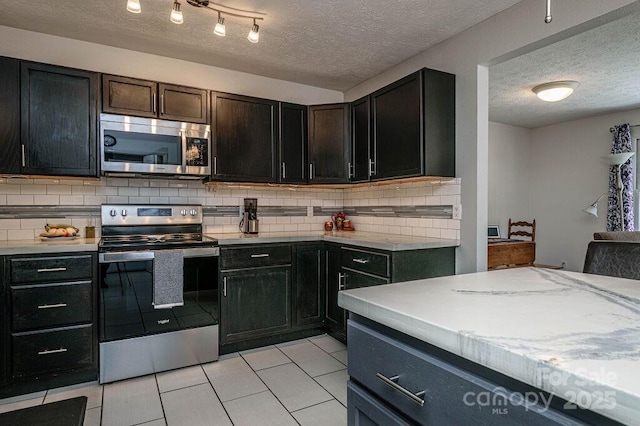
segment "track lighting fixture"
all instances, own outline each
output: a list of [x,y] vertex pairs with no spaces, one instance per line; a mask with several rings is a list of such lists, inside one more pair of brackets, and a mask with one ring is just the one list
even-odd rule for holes
[[254,19],[252,28],[247,38],[252,43],[258,43],[259,41],[259,27],[256,23],[255,19]]
[[548,24],[552,22],[551,7],[551,0],[546,0],[546,8],[545,23],[547,23]]
[[[186,0],[188,4],[195,7],[204,8],[217,12],[218,16],[216,24],[213,33],[219,36],[226,36],[225,18],[221,15],[226,15],[240,18],[253,19],[253,24],[247,38],[252,43],[259,43],[259,25],[257,25],[257,20],[264,20],[265,13],[242,10],[222,5],[209,0]],[[170,21],[176,24],[182,24],[184,21],[180,0],[173,0],[173,4],[170,16]],[[132,13],[141,13],[141,9],[140,0],[127,0],[127,10]]]
[[176,24],[181,24],[184,22],[183,15],[181,9],[181,5],[179,1],[175,0],[173,4],[172,10],[170,16],[170,21]]
[[226,34],[226,30],[224,22],[226,20],[222,17],[221,16],[219,10],[218,12],[218,19],[214,29],[214,34],[215,34],[219,36],[225,36]]

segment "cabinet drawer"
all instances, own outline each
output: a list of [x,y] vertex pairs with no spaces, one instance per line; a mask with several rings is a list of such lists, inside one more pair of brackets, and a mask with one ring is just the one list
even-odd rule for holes
[[12,328],[14,332],[37,329],[92,322],[92,285],[90,281],[74,284],[52,285],[33,287],[29,285],[11,289],[12,315]]
[[342,270],[345,287],[347,289],[351,289],[367,287],[380,285],[389,284],[390,280],[389,278],[382,278],[363,273],[361,273],[343,268]]
[[48,257],[20,258],[10,259],[11,284],[29,283],[50,282],[84,279],[91,279],[92,275],[92,256],[89,254],[85,255]]
[[[509,425],[513,424],[542,425],[558,424],[569,425],[583,424],[551,409],[545,409],[542,405],[524,401],[519,394],[498,386],[470,372],[363,325],[350,320],[348,326],[349,376],[394,409],[420,424],[478,424]],[[495,401],[495,404],[486,404],[481,401]]]
[[93,362],[92,337],[92,326],[88,325],[67,329],[44,332],[27,333],[18,335],[12,335],[13,349],[12,353],[13,369],[12,367],[13,377],[26,377],[66,370],[79,369],[92,366]]
[[385,277],[390,277],[390,270],[389,266],[390,260],[390,255],[343,247],[342,249],[341,260],[342,266],[351,269]]
[[238,247],[228,248],[221,248],[220,265],[222,270],[249,268],[272,265],[287,264],[291,263],[291,249],[290,245],[265,245],[261,246]]

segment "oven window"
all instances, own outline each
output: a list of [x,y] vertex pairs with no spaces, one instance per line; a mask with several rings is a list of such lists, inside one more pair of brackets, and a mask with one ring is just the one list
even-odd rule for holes
[[172,331],[218,324],[219,318],[218,306],[217,257],[184,258],[184,306],[156,310],[153,306],[153,261],[134,261],[100,264],[101,285],[100,296],[100,338],[103,342]]
[[128,132],[113,130],[105,130],[104,141],[104,160],[107,162],[119,162],[172,165],[181,165],[181,137],[168,135]]

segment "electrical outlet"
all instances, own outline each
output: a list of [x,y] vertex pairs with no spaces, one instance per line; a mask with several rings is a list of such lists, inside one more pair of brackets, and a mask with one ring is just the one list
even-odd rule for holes
[[452,219],[459,220],[461,220],[462,207],[461,204],[457,204],[453,205],[452,215]]

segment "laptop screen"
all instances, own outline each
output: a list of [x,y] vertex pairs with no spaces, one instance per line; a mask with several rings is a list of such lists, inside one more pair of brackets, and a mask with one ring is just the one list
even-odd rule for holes
[[491,238],[500,238],[500,231],[498,226],[496,225],[489,225],[488,228],[488,237]]

